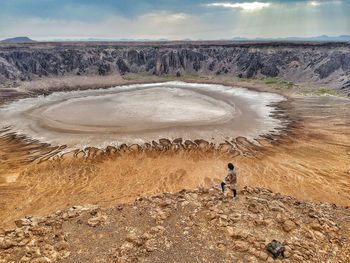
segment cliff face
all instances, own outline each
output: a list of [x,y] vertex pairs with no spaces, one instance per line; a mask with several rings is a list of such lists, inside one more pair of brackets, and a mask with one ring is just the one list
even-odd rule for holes
[[69,75],[85,75],[92,74],[101,75],[135,73],[149,73],[158,75],[190,73],[219,75],[224,74],[242,78],[263,77],[278,77],[291,81],[325,85],[350,92],[350,46],[346,44],[280,44],[266,43],[264,44],[249,44],[213,45],[205,44],[141,45],[134,45],[124,46],[115,44],[109,45],[43,45],[35,46],[36,44],[24,46],[0,46],[0,81],[13,80],[27,80],[35,77]]

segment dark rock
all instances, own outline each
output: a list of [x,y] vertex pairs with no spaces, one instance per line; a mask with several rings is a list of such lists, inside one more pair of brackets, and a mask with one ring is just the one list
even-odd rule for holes
[[107,75],[111,70],[111,66],[108,64],[101,64],[99,67],[98,71],[99,75]]
[[122,75],[126,73],[130,72],[130,70],[128,66],[125,61],[121,58],[119,58],[116,63],[119,69],[119,71]]
[[276,77],[285,78],[290,81],[300,82],[322,83],[327,86],[331,83],[348,94],[350,88],[348,83],[349,79],[345,77],[350,75],[350,51],[348,46],[339,46],[335,44],[324,44],[325,46],[313,44],[292,44],[276,45],[272,43],[258,45],[251,44],[213,45],[200,44],[196,45],[180,45],[175,44],[171,46],[164,45],[154,46],[137,45],[129,47],[111,46],[61,46],[32,48],[28,46],[6,47],[0,47],[0,81],[13,80],[27,80],[37,77],[69,75],[85,75],[89,74],[104,75],[116,73],[122,75],[130,72],[135,73],[146,72],[158,75],[171,74],[179,77],[184,73],[218,74],[238,76],[239,78],[270,77]]

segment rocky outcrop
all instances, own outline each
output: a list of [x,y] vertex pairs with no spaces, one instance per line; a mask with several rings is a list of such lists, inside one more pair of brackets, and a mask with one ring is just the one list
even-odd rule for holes
[[155,196],[139,198],[135,203],[128,205],[120,205],[107,209],[102,209],[95,206],[76,206],[45,217],[27,217],[16,221],[16,229],[0,230],[0,262],[197,262],[274,262],[271,255],[266,251],[266,245],[274,239],[281,241],[285,248],[284,262],[349,262],[350,249],[349,230],[350,210],[329,204],[321,204],[299,201],[293,198],[272,192],[266,189],[245,187],[234,201],[231,196],[225,196],[217,189],[209,189],[183,190],[177,193],[166,193]]
[[123,46],[119,44],[89,45],[53,45],[35,44],[24,47],[20,46],[0,46],[0,81],[11,80],[26,80],[38,77],[48,76],[75,75],[101,75],[135,73],[147,73],[159,75],[168,74],[180,75],[181,73],[223,75],[230,75],[242,78],[265,77],[277,77],[296,82],[305,82],[326,85],[340,89],[345,92],[349,91],[350,71],[350,46],[346,44],[308,44],[304,43],[296,44],[276,44],[272,43],[256,44],[215,44],[205,43],[187,44],[157,45],[151,44]]

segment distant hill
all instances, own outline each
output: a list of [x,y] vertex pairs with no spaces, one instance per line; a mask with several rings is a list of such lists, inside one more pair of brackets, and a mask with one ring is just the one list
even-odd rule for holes
[[[47,40],[45,41],[52,42],[162,42],[171,41],[169,40],[164,38],[156,39],[146,39],[138,38],[140,39],[126,38],[77,38],[55,38],[57,39]],[[188,41],[191,41],[191,39],[188,39]]]
[[350,42],[350,35],[333,36],[321,35],[323,36],[309,37],[296,37],[276,38],[254,38],[254,39],[238,37],[233,38],[230,40],[237,41],[309,41],[328,42]]
[[[249,42],[256,42],[267,41],[271,42],[276,41],[293,41],[327,42],[350,42],[350,35],[331,36],[323,35],[322,36],[308,37],[296,37],[274,38],[261,38],[259,37],[255,38],[235,37],[230,39],[224,38],[218,40],[220,41],[226,41]],[[105,42],[103,41],[110,42],[163,42],[172,41],[164,38],[156,39],[149,39],[115,38],[116,39],[110,38],[92,38],[72,39],[66,38],[68,39],[55,39],[51,41],[56,42]],[[199,39],[193,39],[188,38],[184,39],[179,40],[181,41],[206,41]]]
[[307,38],[302,38],[294,37],[286,38],[286,40],[293,40],[310,41],[314,41],[331,42],[350,42],[350,35],[333,36],[321,35],[323,36],[319,36]]
[[5,39],[1,41],[0,42],[1,43],[30,43],[35,42],[35,41],[27,37],[14,37],[16,38],[11,38]]
[[[277,41],[288,42],[293,42],[297,41],[304,42],[350,42],[350,35],[331,36],[325,35],[309,37],[289,37],[267,38],[263,38],[259,37],[255,38],[235,37],[230,39],[224,38],[217,40],[220,41],[226,41],[249,42],[272,42]],[[166,42],[171,40],[165,38],[153,39],[143,39],[121,38],[90,38],[72,39],[66,38],[68,39],[55,39],[51,41],[56,42]],[[178,41],[207,41],[203,39],[195,39],[185,38]]]

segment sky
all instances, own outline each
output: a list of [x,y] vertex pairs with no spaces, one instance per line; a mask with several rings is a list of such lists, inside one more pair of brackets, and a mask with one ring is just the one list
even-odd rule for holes
[[36,40],[77,39],[97,38],[108,39],[158,39],[179,40],[184,39],[201,40],[231,39],[237,37],[251,38],[306,37],[324,35],[336,36],[341,35],[350,35],[350,0],[283,0],[230,0],[116,0],[0,0],[0,39],[21,36],[27,36]]

